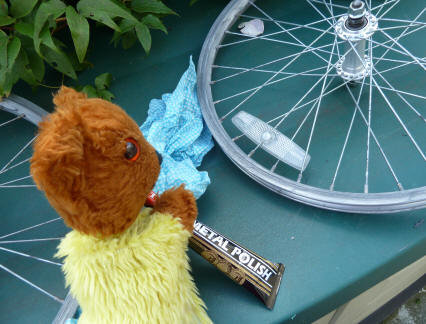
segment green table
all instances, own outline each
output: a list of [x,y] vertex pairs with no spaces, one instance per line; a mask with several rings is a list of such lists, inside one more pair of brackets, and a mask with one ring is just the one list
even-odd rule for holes
[[[200,220],[211,227],[272,261],[285,263],[286,269],[274,310],[270,311],[250,293],[233,283],[224,275],[191,251],[190,255],[194,278],[211,317],[216,323],[274,323],[287,321],[304,322],[315,320],[423,256],[426,251],[426,225],[421,223],[426,214],[424,210],[398,214],[372,215],[343,214],[309,207],[284,198],[268,191],[247,177],[227,159],[217,145],[206,157],[200,169],[208,171],[213,182],[198,203]],[[153,32],[153,50],[147,58],[140,46],[124,51],[109,44],[110,32],[97,32],[88,58],[95,63],[94,69],[84,72],[81,77],[82,83],[92,81],[95,75],[108,71],[114,76],[112,91],[117,97],[115,102],[124,108],[140,124],[145,120],[149,101],[173,90],[188,65],[190,54],[196,62],[205,37],[215,18],[228,2],[221,0],[203,0],[191,7],[187,7],[187,1],[170,1],[170,6],[181,15],[165,19],[170,33]],[[52,109],[51,96],[52,90],[41,88],[35,93],[24,85],[19,85],[14,91],[48,110]],[[58,304],[43,304],[31,311],[36,313],[21,315],[19,322],[46,322]],[[2,308],[2,313],[10,311]]]

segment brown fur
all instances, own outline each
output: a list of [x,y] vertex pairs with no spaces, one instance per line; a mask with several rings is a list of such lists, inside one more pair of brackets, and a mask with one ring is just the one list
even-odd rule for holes
[[164,192],[157,200],[154,209],[154,211],[165,213],[169,213],[176,217],[180,218],[181,222],[186,229],[191,232],[193,231],[193,225],[198,213],[197,209],[196,202],[194,195],[189,191],[184,189],[184,185],[182,185],[177,188],[171,189]]
[[[63,86],[53,99],[57,109],[39,124],[39,133],[34,145],[34,152],[31,162],[31,173],[39,189],[44,191],[50,203],[64,219],[67,225],[81,232],[93,235],[108,236],[121,233],[133,223],[144,204],[146,198],[156,182],[160,169],[159,162],[154,149],[143,137],[137,125],[120,107],[101,99],[88,99],[85,95]],[[161,210],[181,219],[184,225],[194,220],[197,215],[195,201],[191,193],[181,187],[159,197]],[[135,162],[125,159],[125,138],[134,138],[140,144],[141,154]],[[189,204],[186,208],[181,204]]]

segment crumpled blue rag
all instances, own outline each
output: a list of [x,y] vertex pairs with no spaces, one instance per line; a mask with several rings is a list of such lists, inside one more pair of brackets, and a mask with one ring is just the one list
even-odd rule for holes
[[210,183],[210,179],[207,172],[197,170],[201,163],[204,156],[214,146],[211,134],[203,120],[196,90],[196,76],[195,67],[191,56],[188,68],[182,76],[175,90],[171,93],[163,94],[161,99],[152,99],[149,105],[148,118],[140,128],[143,134],[148,141],[161,155],[163,159],[160,174],[153,191],[160,193],[166,190],[184,183],[186,188],[192,191],[197,199],[203,194]]

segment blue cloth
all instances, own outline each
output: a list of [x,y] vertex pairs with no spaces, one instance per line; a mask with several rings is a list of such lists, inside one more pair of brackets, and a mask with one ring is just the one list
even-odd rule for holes
[[154,188],[155,192],[161,193],[166,190],[184,183],[187,189],[193,192],[195,197],[199,198],[205,191],[210,182],[207,171],[199,171],[195,168],[199,166],[205,154],[214,146],[211,134],[203,120],[196,92],[196,76],[195,67],[191,56],[188,68],[181,78],[175,90],[171,93],[164,94],[161,99],[152,99],[149,105],[148,117],[141,127],[142,132],[146,138],[162,156],[161,172]]

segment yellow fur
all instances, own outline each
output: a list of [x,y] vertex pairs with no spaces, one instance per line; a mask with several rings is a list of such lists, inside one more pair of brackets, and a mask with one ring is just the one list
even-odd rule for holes
[[190,268],[186,252],[189,234],[177,220],[168,214],[156,213],[150,214],[150,209],[144,209],[133,224],[123,233],[109,238],[98,238],[80,233],[74,230],[67,234],[58,247],[57,257],[65,257],[63,268],[67,285],[71,287],[71,292],[79,302],[82,309],[82,313],[78,324],[115,323],[212,323],[205,310],[205,305],[198,295],[196,287],[189,273]]

